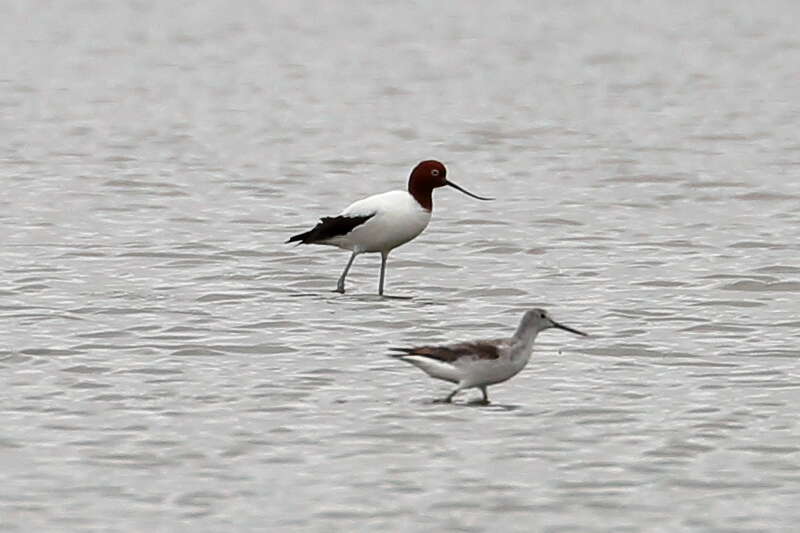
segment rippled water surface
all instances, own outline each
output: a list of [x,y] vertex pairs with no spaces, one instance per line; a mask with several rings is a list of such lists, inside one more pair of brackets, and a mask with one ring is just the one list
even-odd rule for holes
[[[800,8],[796,2],[499,2],[419,3],[68,1],[0,5],[0,133],[0,324],[0,531],[614,531],[795,531],[800,517],[800,367],[800,103]],[[436,191],[433,222],[422,236],[391,255],[386,291],[395,298],[377,298],[378,257],[362,255],[353,267],[346,296],[331,292],[348,255],[332,248],[284,246],[285,239],[362,196],[404,186],[410,167],[426,157],[444,161],[454,182],[497,201],[479,202],[450,189]],[[593,336],[583,339],[553,329],[541,335],[531,364],[517,378],[491,389],[492,406],[467,405],[479,393],[469,390],[456,405],[433,404],[450,388],[385,355],[391,346],[510,335],[524,309],[536,305]]]

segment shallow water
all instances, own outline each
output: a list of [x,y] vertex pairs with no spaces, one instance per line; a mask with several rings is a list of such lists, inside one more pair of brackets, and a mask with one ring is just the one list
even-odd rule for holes
[[[369,531],[793,531],[800,516],[799,340],[800,90],[797,3],[549,3],[372,3],[355,10],[324,2],[51,2],[34,11],[20,0],[0,6],[5,69],[0,74],[0,239],[0,342],[0,472],[0,531]],[[496,202],[478,202],[451,190],[436,191],[433,221],[424,235],[391,255],[386,292],[399,298],[377,298],[378,257],[361,256],[352,270],[346,296],[331,293],[348,254],[323,247],[285,247],[284,239],[365,195],[403,186],[410,168],[424,157],[444,160],[453,181]],[[584,340],[555,330],[541,334],[531,365],[513,380],[491,389],[492,406],[466,406],[476,390],[451,406],[431,403],[450,388],[385,355],[390,346],[508,335],[524,309],[536,305],[593,336]]]

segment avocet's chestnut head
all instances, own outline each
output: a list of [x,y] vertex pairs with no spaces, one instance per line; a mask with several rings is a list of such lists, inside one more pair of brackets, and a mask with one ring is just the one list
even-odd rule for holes
[[446,179],[447,172],[445,167],[441,162],[433,160],[426,160],[419,163],[412,171],[409,180],[408,189],[410,193],[424,209],[432,210],[432,190],[439,187],[448,186],[452,187],[471,197],[482,200],[492,200],[492,198],[481,197],[469,192],[452,182]]
[[431,189],[446,186],[448,183],[446,179],[446,168],[441,162],[433,160],[427,160],[419,163],[411,172],[410,180],[417,180],[428,185]]

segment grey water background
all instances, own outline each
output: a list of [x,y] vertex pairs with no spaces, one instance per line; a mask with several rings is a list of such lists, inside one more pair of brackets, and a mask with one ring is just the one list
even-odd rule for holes
[[[800,5],[793,1],[743,2],[371,2],[15,1],[0,2],[0,272],[0,531],[719,531],[796,531],[800,497],[800,315],[800,102]],[[348,254],[330,248],[284,246],[283,240],[366,195],[403,187],[411,167],[425,157],[441,159],[455,183],[498,200],[480,203],[451,189],[436,191],[433,221],[424,235],[391,255],[386,292],[407,299],[377,298],[378,257],[363,256],[355,263],[346,296],[331,293]],[[517,378],[491,389],[493,406],[447,405],[432,404],[450,388],[385,355],[390,346],[508,335],[526,307],[545,306],[558,320],[593,334],[587,340],[554,330],[540,335],[532,362]]]

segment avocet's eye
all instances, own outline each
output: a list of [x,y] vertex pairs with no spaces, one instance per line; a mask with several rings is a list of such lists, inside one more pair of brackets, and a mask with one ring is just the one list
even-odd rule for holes
[[439,176],[440,172],[438,169],[432,169],[431,172],[431,176]]
[[540,314],[540,318],[544,319],[546,318],[546,314],[543,312],[541,313]]

